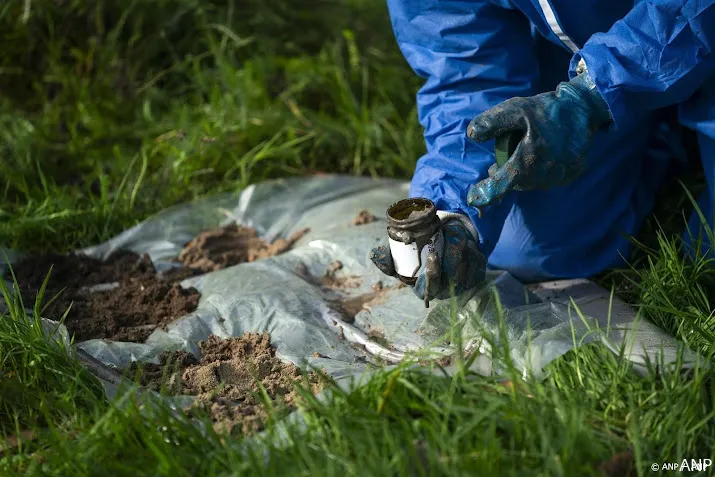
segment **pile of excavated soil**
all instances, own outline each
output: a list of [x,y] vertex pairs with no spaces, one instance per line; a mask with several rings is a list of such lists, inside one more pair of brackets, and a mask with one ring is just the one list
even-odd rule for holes
[[[61,293],[42,313],[47,318],[59,320],[71,305],[65,324],[78,342],[97,338],[118,341],[143,342],[157,327],[162,327],[196,309],[201,294],[194,288],[183,289],[178,283],[185,278],[235,265],[277,255],[290,249],[308,230],[301,231],[288,239],[279,239],[268,245],[252,228],[231,225],[200,234],[185,246],[178,259],[184,265],[158,276],[149,257],[125,251],[117,252],[105,262],[82,255],[47,254],[28,258],[18,263],[13,268],[21,288],[21,295],[26,306],[32,306],[49,270],[53,267],[52,274],[43,298],[43,304]],[[90,290],[95,285],[113,285]]]
[[309,229],[303,230],[286,239],[278,239],[269,244],[259,237],[255,229],[232,224],[227,226],[201,233],[185,246],[179,256],[179,260],[187,267],[200,270],[205,273],[218,270],[238,264],[278,255],[290,249]]
[[358,214],[353,220],[352,224],[357,226],[368,224],[376,221],[377,217],[369,212],[368,210],[361,210]]
[[[142,367],[140,383],[152,390],[161,389],[170,394],[192,395],[197,398],[189,413],[193,414],[195,409],[207,411],[217,432],[233,434],[237,433],[250,434],[263,428],[268,416],[264,404],[254,395],[263,389],[274,404],[292,409],[298,396],[297,384],[303,382],[302,373],[294,364],[282,362],[276,355],[268,334],[245,333],[242,337],[223,339],[213,335],[199,344],[202,359],[198,363],[193,356],[183,352],[161,355],[161,365],[147,364]],[[316,373],[310,372],[307,376],[314,393],[322,388]],[[128,371],[130,377],[136,376],[137,366],[133,365]]]
[[[105,262],[85,256],[48,254],[28,258],[13,266],[25,307],[32,307],[51,266],[52,272],[42,300],[43,305],[57,295],[56,299],[41,313],[45,318],[59,320],[70,307],[65,324],[77,341],[100,338],[118,341],[143,342],[157,327],[164,327],[174,320],[194,311],[198,304],[200,293],[194,288],[183,289],[179,284],[182,279],[197,273],[188,269],[177,269],[160,277],[147,255],[141,256],[131,252],[117,252]],[[117,283],[113,288],[90,292],[89,286]]]

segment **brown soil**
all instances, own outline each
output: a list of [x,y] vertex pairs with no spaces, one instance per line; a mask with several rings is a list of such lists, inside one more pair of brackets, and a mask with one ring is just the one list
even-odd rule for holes
[[321,286],[333,289],[339,289],[344,290],[358,288],[360,287],[362,282],[358,276],[341,276],[337,273],[344,267],[340,261],[333,261],[328,266],[325,273],[320,282]]
[[373,328],[369,330],[368,337],[369,339],[382,346],[389,349],[393,348],[392,344],[386,339],[384,334],[381,330]]
[[308,229],[303,230],[286,239],[279,239],[269,244],[259,237],[256,231],[252,228],[232,224],[227,226],[201,233],[185,246],[179,256],[179,260],[187,267],[200,270],[205,273],[218,270],[238,264],[278,255],[288,250],[303,236],[307,233]]
[[380,292],[372,292],[361,295],[346,297],[334,300],[330,300],[330,305],[343,316],[343,320],[347,323],[352,323],[357,315],[363,310],[370,310],[370,307],[384,303],[387,298],[387,293],[390,289],[384,289]]
[[361,311],[385,302],[390,290],[402,288],[403,284],[388,287],[384,287],[381,281],[372,286],[372,292],[356,295],[351,295],[344,293],[350,289],[359,288],[363,282],[356,276],[339,276],[337,272],[343,268],[340,261],[333,261],[328,266],[323,276],[319,278],[312,275],[303,263],[296,266],[295,271],[301,278],[321,288],[330,307],[342,315],[343,320],[347,323],[354,322],[356,315]]
[[[193,356],[183,352],[161,355],[162,365],[144,364],[140,382],[150,389],[162,389],[169,394],[192,395],[198,397],[188,413],[195,414],[197,410],[207,411],[217,432],[233,434],[237,433],[250,434],[262,429],[267,421],[268,414],[262,402],[256,396],[263,389],[274,404],[289,409],[294,408],[299,397],[297,385],[302,379],[300,370],[294,364],[282,362],[276,355],[268,334],[246,333],[240,337],[225,339],[213,336],[200,343],[201,361],[197,363]],[[307,376],[314,394],[323,387],[317,373],[311,372]],[[137,367],[132,365],[127,372],[136,373]]]
[[[18,263],[13,267],[25,306],[32,306],[47,274],[52,265],[52,273],[43,297],[43,305],[58,294],[57,298],[42,311],[44,317],[58,320],[70,308],[64,324],[77,341],[99,338],[121,341],[142,342],[158,327],[162,327],[196,309],[200,295],[195,288],[183,289],[178,281],[197,273],[191,270],[179,269],[159,276],[147,255],[141,256],[131,252],[117,252],[105,262],[80,255],[63,255],[49,254],[29,258]],[[117,287],[105,290],[90,292],[87,288],[95,285],[119,282]]]
[[361,210],[358,214],[353,220],[352,224],[357,226],[371,223],[376,221],[377,217],[369,212],[368,210]]
[[[268,244],[260,238],[254,229],[232,225],[200,234],[185,247],[178,260],[185,265],[158,276],[150,258],[130,252],[117,252],[105,262],[80,255],[68,255],[48,254],[29,258],[13,266],[25,306],[31,306],[51,266],[53,271],[43,298],[44,303],[61,293],[43,312],[43,316],[59,320],[71,305],[65,324],[77,341],[99,338],[121,341],[142,342],[158,327],[162,327],[196,309],[200,295],[195,288],[183,289],[178,283],[185,278],[237,264],[277,255],[286,251],[308,231],[302,231],[287,239],[280,239]],[[118,287],[90,292],[89,288],[95,285],[105,285],[118,282]]]

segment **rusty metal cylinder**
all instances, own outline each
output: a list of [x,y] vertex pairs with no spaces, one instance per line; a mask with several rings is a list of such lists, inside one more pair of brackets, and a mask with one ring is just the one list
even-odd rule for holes
[[424,198],[403,199],[389,207],[386,214],[389,245],[396,271],[400,280],[407,285],[413,286],[420,272],[425,268],[427,253],[434,252],[440,253],[444,246],[440,220],[433,202]]

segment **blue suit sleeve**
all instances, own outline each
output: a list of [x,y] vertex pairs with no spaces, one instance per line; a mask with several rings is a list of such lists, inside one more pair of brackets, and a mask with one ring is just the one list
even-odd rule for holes
[[636,5],[625,17],[614,24],[608,32],[594,34],[572,60],[569,76],[574,77],[577,63],[582,57],[598,89],[608,105],[616,125],[627,116],[639,118],[651,111],[683,102],[702,86],[715,69],[715,58],[712,51],[715,47],[715,0],[644,0]]
[[479,219],[477,210],[466,205],[468,187],[488,176],[488,169],[494,162],[494,141],[477,145],[466,138],[467,126],[473,117],[512,97],[533,95],[537,86],[539,72],[529,22],[522,13],[486,0],[456,1],[422,0],[388,0],[389,11],[397,42],[407,61],[415,72],[426,80],[417,97],[419,119],[425,130],[427,153],[419,159],[411,183],[410,196],[430,198],[440,210],[468,215],[478,231],[481,251],[488,256],[496,244],[513,201],[508,195],[501,204],[490,207]]

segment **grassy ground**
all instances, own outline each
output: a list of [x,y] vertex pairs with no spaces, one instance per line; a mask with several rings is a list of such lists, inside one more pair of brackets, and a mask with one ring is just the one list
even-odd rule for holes
[[[424,145],[414,112],[414,92],[418,84],[395,48],[383,2],[365,0],[321,1],[136,0],[127,2],[64,0],[7,1],[0,5],[0,35],[6,52],[0,58],[0,155],[0,243],[28,251],[67,250],[100,242],[165,206],[220,190],[233,190],[266,178],[322,171],[409,177]],[[421,375],[405,369],[382,374],[353,395],[338,394],[325,404],[306,396],[307,436],[289,427],[286,446],[247,444],[203,433],[179,413],[129,396],[114,404],[105,403],[97,384],[63,347],[46,340],[36,320],[28,319],[17,302],[0,322],[0,430],[9,439],[0,449],[1,474],[66,475],[594,475],[622,462],[634,461],[639,475],[651,474],[651,463],[715,457],[712,374],[699,367],[689,376],[655,374],[642,378],[601,346],[585,346],[550,365],[547,380],[509,387],[490,379],[460,374],[454,378]],[[634,270],[615,271],[602,277],[603,283],[614,284],[649,318],[708,357],[713,357],[715,270],[704,257],[688,263],[679,258],[677,237],[683,194],[662,209],[665,232],[650,223]]]

